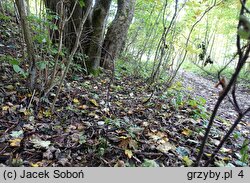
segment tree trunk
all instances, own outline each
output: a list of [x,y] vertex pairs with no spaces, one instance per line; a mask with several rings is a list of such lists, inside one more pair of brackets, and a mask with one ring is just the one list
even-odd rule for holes
[[103,45],[102,54],[102,58],[101,62],[103,67],[107,69],[111,69],[112,62],[118,57],[121,52],[122,48],[125,44],[126,39],[129,27],[132,21],[134,15],[135,1],[137,0],[118,0],[118,7],[117,12],[115,18],[112,22],[108,29]]
[[[57,14],[59,10],[57,9],[59,9],[58,4],[61,1],[59,0],[44,0],[44,2],[47,12],[47,14],[51,14],[55,15]],[[49,30],[50,33],[50,37],[53,43],[58,43],[59,41],[59,30]],[[52,20],[53,24],[56,24],[59,28],[59,24],[57,20],[55,19]]]
[[87,52],[88,58],[88,59],[86,63],[88,71],[88,73],[98,74],[98,70],[100,65],[101,52],[101,48],[103,41],[105,26],[106,20],[110,7],[111,1],[113,0],[97,0],[95,4],[92,16],[92,31],[90,39],[90,41]]
[[0,14],[1,12],[4,16],[5,14],[5,13],[2,3],[2,1],[0,1]]
[[57,3],[61,0],[45,0],[44,3],[45,3],[45,7],[50,9],[51,11],[56,12],[56,7]]
[[[71,19],[70,19],[68,24],[67,24],[65,32],[66,32],[66,47],[71,49],[74,45],[76,40],[76,31],[80,24],[85,13],[89,7],[92,7],[93,0],[85,0],[84,3],[84,8],[83,6],[82,8],[78,2],[74,9],[74,7],[75,1],[71,0],[70,11],[70,12],[73,11],[73,13]],[[86,36],[84,35],[85,33],[90,31],[86,29],[91,25],[91,17],[90,19],[91,14],[91,12],[88,16],[88,17],[84,26],[83,33],[83,40]]]
[[[93,1],[94,0],[85,0],[84,3],[84,7],[81,7],[79,3],[78,3],[74,6],[76,1],[75,0],[71,0],[67,2],[68,10],[68,14],[63,16],[69,17],[70,15],[73,10],[72,16],[68,22],[67,21],[63,31],[64,33],[63,40],[64,46],[66,46],[70,51],[74,45],[76,39],[76,35],[75,33],[80,24],[81,21],[85,13],[89,7],[92,7]],[[90,13],[88,17],[84,26],[81,41],[83,41],[82,45],[81,46],[83,49],[85,53],[89,44],[87,43],[89,39],[89,35],[91,31],[92,23],[91,21],[92,17],[92,13]],[[45,7],[49,9],[54,14],[60,14],[60,0],[45,0]],[[52,38],[52,42],[57,43],[59,39],[59,30],[54,30],[53,34],[52,34],[52,30],[50,34],[54,36]],[[59,22],[56,20],[54,20],[54,22],[59,28]]]
[[29,64],[29,77],[28,84],[30,89],[33,90],[35,86],[36,80],[36,70],[35,61],[36,63],[35,52],[33,42],[31,36],[32,36],[30,30],[29,23],[27,20],[27,16],[25,12],[25,7],[24,0],[15,0],[18,10],[20,17],[22,29],[26,45],[27,45],[27,49]]

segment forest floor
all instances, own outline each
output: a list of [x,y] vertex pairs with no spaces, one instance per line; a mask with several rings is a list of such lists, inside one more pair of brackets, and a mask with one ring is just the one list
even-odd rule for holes
[[[56,106],[56,111],[53,115],[49,109],[54,95],[52,92],[47,100],[40,101],[35,95],[29,110],[28,107],[32,93],[26,94],[21,86],[24,81],[13,78],[9,80],[10,68],[7,68],[1,78],[0,143],[0,163],[5,166],[115,166],[191,166],[195,160],[200,142],[204,134],[210,111],[217,97],[217,91],[210,87],[214,84],[205,79],[187,72],[182,72],[183,87],[178,83],[168,93],[162,93],[159,89],[147,104],[143,102],[151,96],[151,91],[146,89],[145,80],[124,74],[116,75],[114,82],[111,86],[110,93],[111,100],[107,104],[107,91],[109,83],[109,73],[104,74],[100,77],[83,76],[75,80],[67,81],[67,85],[63,88]],[[217,156],[213,166],[249,166],[241,161],[241,154],[238,152],[245,138],[249,137],[249,118],[245,118]],[[226,107],[220,111],[222,117],[216,119],[205,152],[204,161],[208,158],[227,130],[235,117]],[[197,96],[203,96],[208,102],[205,106],[197,100],[192,100]],[[177,100],[178,96],[182,97],[180,101]],[[201,81],[207,81],[203,85]]]
[[[125,71],[117,72],[108,94],[111,72],[104,72],[98,77],[86,76],[71,72],[58,98],[55,114],[51,112],[50,107],[56,92],[54,90],[45,98],[39,98],[38,93],[33,96],[25,87],[26,79],[13,71],[12,65],[5,61],[7,55],[16,58],[22,56],[22,46],[18,38],[20,35],[18,29],[10,28],[16,26],[12,24],[1,24],[0,45],[0,74],[0,166],[92,166],[106,166],[110,167],[135,166],[153,167],[160,166],[193,166],[212,109],[218,97],[218,90],[214,88],[214,82],[194,74],[182,71],[179,76],[179,80],[166,92],[162,91],[163,87],[159,85],[150,101],[144,102],[151,96],[152,90],[148,89],[145,79],[131,75]],[[211,166],[249,166],[248,161],[244,161],[244,155],[249,153],[249,149],[240,151],[244,139],[249,138],[249,116],[243,119],[232,136],[228,140],[217,156]],[[202,163],[209,158],[214,149],[218,144],[236,117],[229,103],[224,102],[215,121],[209,137]],[[241,89],[237,96],[242,100],[243,107],[249,104],[249,91]],[[111,97],[107,101],[107,95]],[[77,78],[72,75],[77,74]]]

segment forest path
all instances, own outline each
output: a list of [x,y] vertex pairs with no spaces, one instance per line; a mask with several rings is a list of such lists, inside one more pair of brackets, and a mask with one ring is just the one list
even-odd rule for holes
[[[205,99],[206,99],[207,102],[205,108],[210,112],[212,111],[216,102],[218,98],[218,94],[220,90],[220,88],[215,88],[215,82],[213,81],[198,75],[194,73],[186,72],[188,71],[181,70],[179,74],[179,78],[182,80],[184,88],[186,88],[188,93],[195,98],[201,97]],[[228,98],[226,98],[222,103],[218,111],[217,115],[225,119],[233,122],[236,119],[237,115],[237,111],[236,113],[233,106],[230,102]],[[250,105],[250,90],[239,87],[236,92],[237,99],[241,109],[247,109]],[[250,113],[248,113],[243,119],[242,121],[250,123]],[[192,91],[188,90],[188,88],[192,88],[193,90]]]

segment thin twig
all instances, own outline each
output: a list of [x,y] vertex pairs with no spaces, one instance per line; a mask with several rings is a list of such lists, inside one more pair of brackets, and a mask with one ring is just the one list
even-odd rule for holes
[[[218,99],[215,105],[206,130],[201,146],[200,145],[200,150],[197,157],[197,162],[196,160],[195,166],[199,166],[200,162],[204,152],[204,148],[208,138],[210,130],[211,130],[214,120],[214,119],[221,104],[224,99],[227,95],[231,88],[235,83],[240,72],[246,62],[247,59],[249,55],[250,50],[250,46],[248,42],[245,52],[241,50],[241,40],[239,35],[237,33],[237,39],[236,43],[239,57],[238,63],[236,69],[224,91],[220,97]],[[249,109],[243,113],[239,113],[239,115],[234,124],[230,129],[219,145],[217,150],[224,144],[223,140],[226,140],[227,138],[231,133],[228,133],[232,131],[233,131],[242,118],[248,111]],[[244,10],[243,5],[240,12],[240,16],[244,14]],[[241,22],[239,19],[238,27],[239,29]],[[247,0],[244,0],[244,4],[246,1]],[[216,151],[215,155],[217,153]]]
[[208,166],[212,161],[221,148],[229,137],[234,130],[241,121],[241,120],[244,116],[245,115],[250,111],[250,106],[244,113],[240,114],[239,115],[235,121],[234,123],[226,134],[223,138],[220,143],[217,147],[215,151],[213,153],[209,159],[205,164],[205,166]]
[[246,12],[250,14],[250,10],[247,8],[242,0],[240,0],[240,2],[243,7],[246,11]]
[[29,103],[27,107],[27,109],[29,109],[34,97],[36,90],[34,88],[32,96]]

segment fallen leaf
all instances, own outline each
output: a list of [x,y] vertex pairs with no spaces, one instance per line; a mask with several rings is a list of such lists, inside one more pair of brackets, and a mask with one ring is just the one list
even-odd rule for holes
[[26,114],[27,111],[25,107],[24,107],[20,109],[19,112]]
[[118,138],[122,139],[121,140],[118,146],[123,149],[127,149],[128,146],[130,142],[131,138],[132,137],[125,137],[123,136]]
[[128,112],[129,115],[132,115],[133,113],[132,109],[131,111],[130,109]]
[[23,127],[23,129],[28,130],[34,130],[34,126],[30,124],[24,124]]
[[129,143],[129,147],[135,150],[138,149],[138,144],[136,140],[131,139]]
[[74,98],[73,101],[73,103],[78,104],[80,104],[79,100],[76,98]]
[[190,136],[192,133],[192,131],[190,129],[186,128],[182,131],[182,134],[186,136]]
[[30,163],[31,167],[39,167],[39,164],[37,163]]
[[224,161],[215,161],[214,164],[218,167],[225,167],[226,166]]
[[228,148],[222,147],[220,150],[220,152],[227,153],[231,153],[232,151],[233,150]]
[[20,145],[21,139],[19,138],[15,139],[13,139],[9,140],[10,144],[10,146],[15,147],[20,147]]
[[223,161],[229,161],[231,159],[228,157],[223,157],[223,159],[222,157]]
[[126,154],[129,159],[132,158],[133,154],[131,150],[126,149],[125,152],[125,156]]
[[219,140],[215,139],[211,139],[211,141],[214,145],[218,146],[220,142]]
[[78,106],[78,108],[84,110],[90,108],[86,105],[82,105]]
[[98,107],[99,106],[96,100],[95,99],[91,99],[89,100],[94,106]]
[[234,167],[236,166],[231,163],[229,163],[224,167]]
[[237,166],[246,167],[247,167],[247,164],[241,161],[237,160],[236,159],[235,163]]
[[50,110],[47,110],[43,112],[44,116],[48,118],[49,116],[50,118],[52,114]]
[[4,87],[9,90],[13,90],[14,88],[14,86],[12,85],[8,85]]
[[2,109],[3,111],[7,111],[9,108],[9,106],[3,106]]
[[50,144],[52,143],[49,141],[44,141],[38,138],[34,138],[36,139],[32,139],[31,141],[34,145],[35,148],[43,148],[48,149]]
[[142,163],[142,167],[159,167],[159,166],[155,160],[144,159],[144,162]]
[[116,164],[115,163],[114,167],[125,167],[125,165],[124,161],[120,160],[118,160]]
[[103,121],[98,121],[97,124],[100,126],[102,126],[106,123]]
[[12,131],[10,135],[11,137],[16,138],[17,138],[23,135],[23,131],[21,130],[19,131]]
[[163,132],[158,131],[153,133],[149,132],[148,134],[153,141],[157,142],[158,140],[162,140],[163,138],[164,141],[168,141],[167,134]]
[[69,164],[69,160],[66,158],[62,158],[58,161],[58,165],[59,164],[63,166],[67,166],[65,165]]
[[158,150],[163,153],[167,153],[168,151],[172,149],[174,150],[177,148],[169,142],[165,142],[165,143],[160,144],[155,148]]
[[176,152],[182,156],[182,157],[187,156],[190,154],[190,151],[184,147],[178,147],[176,150]]
[[194,163],[193,162],[191,159],[190,160],[188,156],[185,156],[184,155],[183,160],[186,166],[190,166]]

